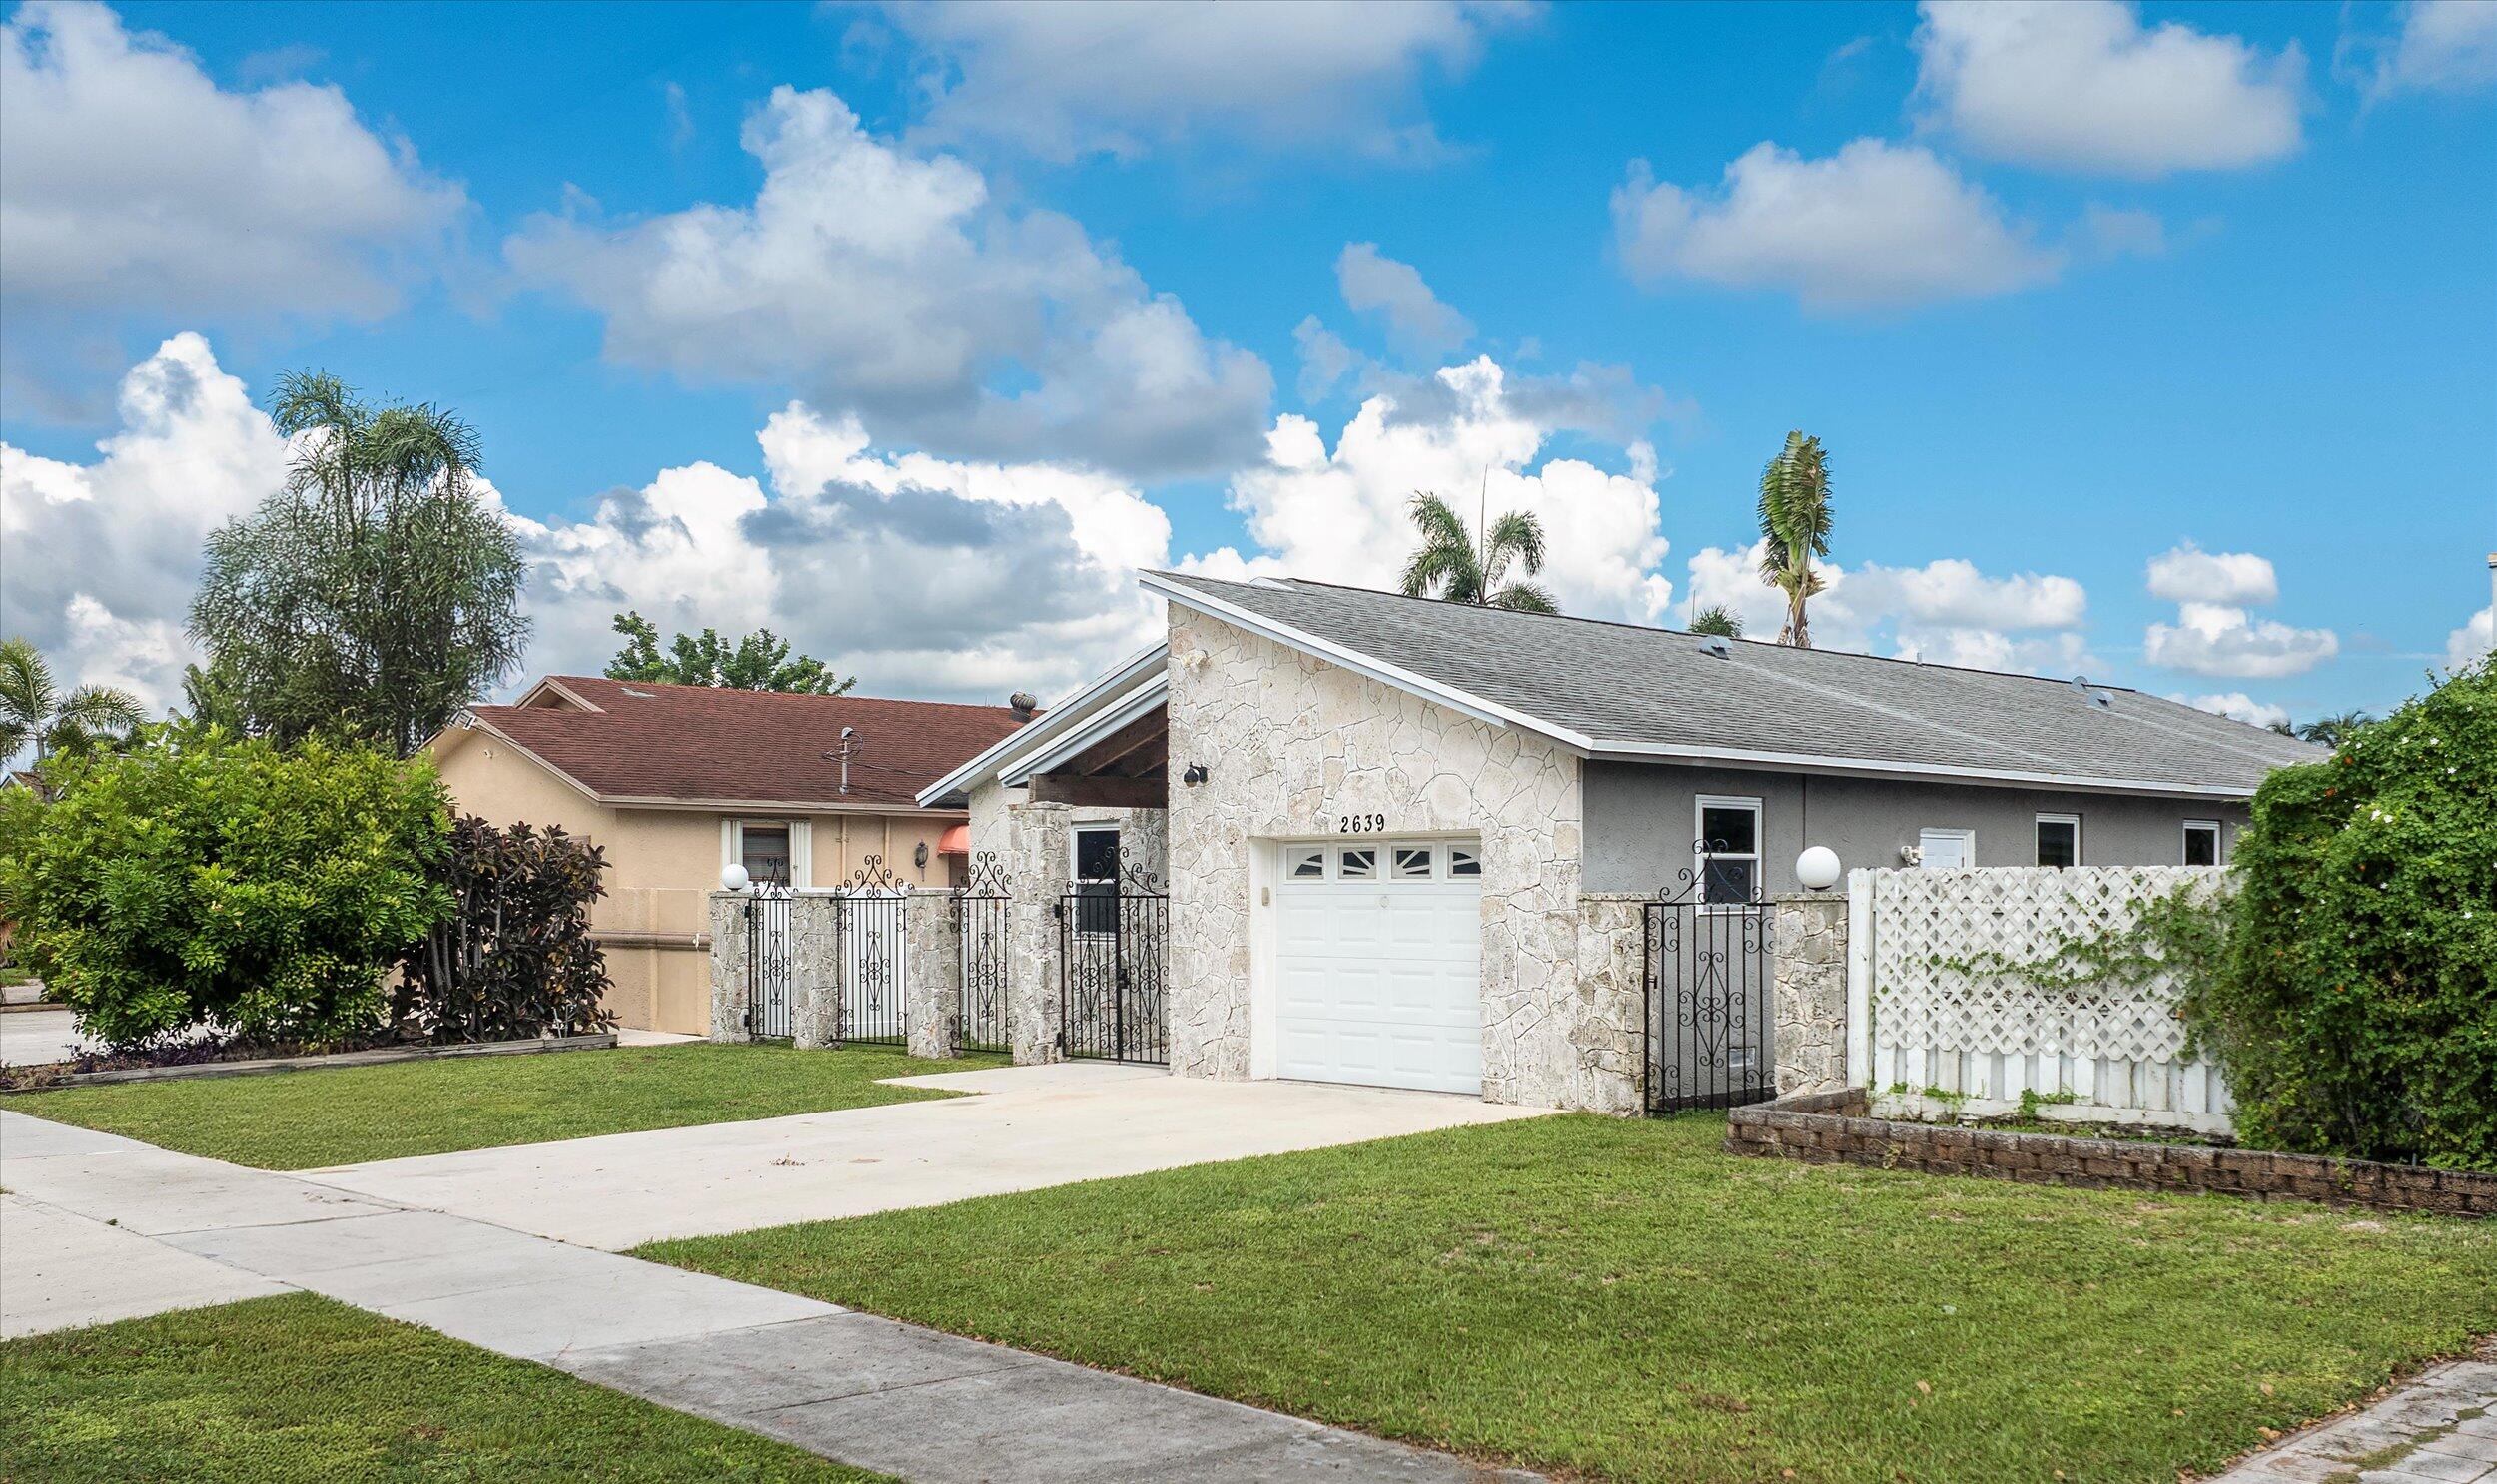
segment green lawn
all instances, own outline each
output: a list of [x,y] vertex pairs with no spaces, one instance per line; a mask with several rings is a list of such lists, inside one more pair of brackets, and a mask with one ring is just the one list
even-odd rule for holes
[[600,1479],[614,1481],[806,1480],[861,1484],[880,1478],[780,1444],[311,1295],[293,1294],[0,1343],[0,1479],[238,1481]]
[[1725,1156],[1721,1116],[1638,1122],[1565,1115],[643,1248],[655,1258],[1395,1437],[1595,1477],[1662,1481],[1872,1480],[2139,1480],[2168,1484],[2363,1395],[2397,1373],[2497,1328],[2497,1224],[2359,1216],[2308,1206],[2054,1188]]
[[877,1048],[799,1051],[785,1046],[686,1043],[668,1046],[400,1063],[371,1067],[82,1088],[12,1097],[0,1105],[25,1113],[128,1135],[160,1146],[265,1168],[290,1169],[948,1097],[939,1092],[879,1085],[882,1079],[1000,1065],[997,1056],[936,1063]]

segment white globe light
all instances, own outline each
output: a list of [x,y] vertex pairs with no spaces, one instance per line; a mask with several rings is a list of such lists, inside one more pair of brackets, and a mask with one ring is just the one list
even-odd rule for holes
[[723,890],[731,893],[744,892],[749,888],[750,880],[747,870],[740,864],[732,862],[724,867],[721,873],[720,882]]
[[1837,882],[1841,873],[1841,862],[1835,852],[1824,846],[1814,846],[1806,849],[1797,858],[1795,869],[1797,878],[1804,887],[1815,891],[1826,890]]

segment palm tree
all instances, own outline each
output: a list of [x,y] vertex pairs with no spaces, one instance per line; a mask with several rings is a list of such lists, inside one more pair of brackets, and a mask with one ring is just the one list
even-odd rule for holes
[[1789,612],[1776,642],[1800,648],[1810,647],[1806,601],[1827,585],[1811,565],[1813,557],[1828,557],[1831,520],[1828,464],[1819,439],[1791,430],[1780,453],[1769,461],[1761,477],[1758,510],[1764,546],[1762,580],[1786,593]]
[[2296,728],[2294,734],[2306,741],[2336,748],[2345,745],[2356,731],[2376,720],[2366,712],[2353,710],[2334,715],[2326,715]]
[[1701,635],[1712,635],[1732,639],[1742,638],[1743,628],[1741,618],[1722,605],[1712,605],[1698,613],[1690,622],[1688,632]]
[[1538,519],[1532,513],[1511,511],[1489,525],[1479,549],[1457,514],[1438,494],[1416,491],[1410,506],[1410,515],[1423,540],[1405,565],[1401,581],[1403,594],[1520,612],[1557,614],[1559,609],[1547,590],[1529,581],[1503,582],[1513,561],[1529,577],[1539,575],[1545,560],[1544,536]]
[[37,762],[54,753],[79,751],[101,742],[119,742],[141,725],[145,716],[136,698],[110,687],[83,686],[61,695],[47,663],[32,643],[22,637],[0,641],[0,758],[12,757],[32,743]]

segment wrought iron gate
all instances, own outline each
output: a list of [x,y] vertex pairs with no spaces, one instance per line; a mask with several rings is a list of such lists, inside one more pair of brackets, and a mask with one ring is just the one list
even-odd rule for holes
[[1775,1097],[1773,1029],[1770,1007],[1773,974],[1771,908],[1748,892],[1728,893],[1720,881],[1713,901],[1705,883],[1686,871],[1680,893],[1644,904],[1646,1034],[1645,1105],[1651,1114],[1686,1109],[1724,1109],[1769,1101]]
[[906,923],[907,886],[888,872],[878,857],[869,856],[855,874],[834,893],[833,1011],[828,1037],[834,1045],[859,1044],[905,1045],[907,1041],[907,987],[909,964]]
[[786,886],[758,882],[744,906],[747,932],[746,958],[748,998],[745,1029],[756,1038],[788,1038],[792,1035],[790,929],[791,892]]
[[1011,900],[1004,875],[992,853],[982,852],[974,861],[964,885],[955,895],[954,905],[962,977],[957,1044],[962,1051],[1012,1051],[1009,983]]
[[1158,878],[1124,863],[1111,879],[1078,883],[1059,903],[1061,962],[1061,1048],[1065,1056],[1157,1064],[1168,1063],[1165,989],[1169,946],[1169,898]]

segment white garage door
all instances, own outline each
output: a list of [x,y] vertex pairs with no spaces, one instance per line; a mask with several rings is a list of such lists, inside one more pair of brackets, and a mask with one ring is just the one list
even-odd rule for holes
[[1481,1084],[1480,861],[1476,842],[1366,840],[1356,844],[1284,845],[1276,894],[1277,1073],[1282,1078],[1476,1094]]

